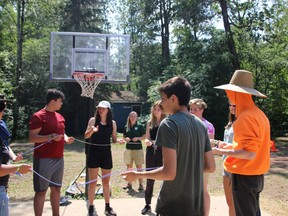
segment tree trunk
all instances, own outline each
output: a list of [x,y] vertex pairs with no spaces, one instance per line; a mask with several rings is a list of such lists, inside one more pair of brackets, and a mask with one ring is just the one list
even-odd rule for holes
[[[19,84],[20,76],[21,78],[22,67],[22,63],[23,43],[23,39],[24,35],[23,30],[25,19],[24,21],[25,11],[25,0],[18,0],[17,5],[17,57],[16,74],[15,87],[16,85],[15,91],[15,95],[14,93],[15,98],[18,98],[20,93],[21,87]],[[17,136],[19,116],[19,103],[17,99],[13,107],[13,120],[12,137],[14,140]]]
[[171,1],[164,0],[160,0],[160,11],[161,27],[161,31],[162,49],[162,53],[163,63],[162,67],[164,68],[170,64],[170,59],[169,40],[169,27],[170,21]]
[[223,19],[224,27],[227,39],[227,44],[230,52],[233,58],[232,61],[234,71],[235,70],[240,68],[240,65],[236,48],[235,43],[233,38],[233,34],[231,30],[228,15],[227,0],[218,0],[220,4],[221,7],[221,11]]

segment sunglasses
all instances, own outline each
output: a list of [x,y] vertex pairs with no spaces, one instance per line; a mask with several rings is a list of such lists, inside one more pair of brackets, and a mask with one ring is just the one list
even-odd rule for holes
[[233,105],[229,104],[229,106],[236,107],[236,105]]

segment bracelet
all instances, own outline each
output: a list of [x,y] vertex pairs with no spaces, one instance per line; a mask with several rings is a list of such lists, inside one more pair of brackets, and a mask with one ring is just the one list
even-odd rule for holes
[[16,171],[15,174],[19,176],[21,176],[23,175],[19,172],[20,170],[21,165],[16,165],[18,166]]
[[213,142],[214,146],[218,148],[218,145],[219,141],[217,140],[213,140]]

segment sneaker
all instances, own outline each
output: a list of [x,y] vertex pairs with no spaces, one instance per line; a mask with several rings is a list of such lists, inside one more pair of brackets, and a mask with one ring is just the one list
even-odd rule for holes
[[132,189],[132,184],[128,183],[127,186],[123,187],[123,189]]
[[151,208],[149,204],[146,204],[144,208],[142,209],[141,214],[144,215],[151,211]]
[[143,191],[144,189],[143,185],[141,184],[139,184],[139,188],[138,189],[139,191]]
[[105,208],[105,210],[104,214],[107,216],[117,216],[117,215],[110,206],[109,208]]
[[93,216],[94,214],[94,209],[95,211],[94,205],[90,205],[89,207],[88,214],[89,212],[89,216]]

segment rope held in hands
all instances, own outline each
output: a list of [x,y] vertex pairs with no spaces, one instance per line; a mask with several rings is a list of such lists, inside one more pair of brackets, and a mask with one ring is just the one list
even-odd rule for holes
[[[51,181],[34,170],[32,169],[30,170],[41,178],[54,185],[57,186],[61,187],[62,185],[62,184]],[[83,141],[79,139],[74,138],[74,140],[79,142],[82,143],[95,146],[107,146],[112,144],[95,144],[84,141]],[[27,154],[44,145],[51,142],[51,140],[49,140],[21,154],[23,155]],[[125,171],[119,171],[117,172],[112,172],[101,177],[99,178],[103,179],[109,177],[113,175],[120,174]],[[78,186],[82,186],[90,184],[90,183],[97,182],[98,178],[97,176],[95,179],[90,180],[90,181],[79,184],[76,185]],[[151,168],[132,169],[132,170],[137,171],[145,171],[157,169],[159,167],[153,167]],[[128,143],[131,144],[140,144],[138,143]]]

